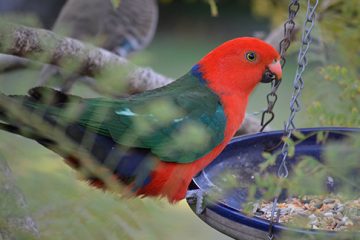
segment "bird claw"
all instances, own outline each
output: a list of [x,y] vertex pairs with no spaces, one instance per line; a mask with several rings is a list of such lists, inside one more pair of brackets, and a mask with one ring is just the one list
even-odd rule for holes
[[204,197],[206,196],[206,192],[200,189],[195,189],[197,190],[191,190],[187,191],[186,197],[187,201],[191,204],[195,204],[195,211],[197,215],[199,215],[203,213],[205,209],[205,204]]

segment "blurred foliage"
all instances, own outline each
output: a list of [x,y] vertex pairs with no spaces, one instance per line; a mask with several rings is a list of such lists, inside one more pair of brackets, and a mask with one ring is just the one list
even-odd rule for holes
[[[216,0],[185,0],[185,2],[190,3],[202,2],[206,2],[210,5],[211,15],[214,16],[218,16],[218,8],[216,2]],[[160,0],[160,3],[167,4],[169,4],[175,1],[173,0]]]
[[[309,89],[305,95],[309,116],[309,120],[313,125],[319,125],[353,127],[360,127],[360,116],[359,112],[360,100],[360,63],[359,59],[360,53],[360,8],[360,2],[352,0],[348,1],[335,0],[323,2],[319,18],[321,38],[325,45],[326,62],[323,66],[319,67],[317,72],[309,75],[309,79],[314,79],[308,83]],[[342,196],[349,199],[353,199],[358,197],[359,189],[358,188],[360,181],[358,177],[359,170],[360,148],[360,135],[357,134],[342,142],[327,145],[324,157],[326,159],[324,167],[331,172],[331,176],[333,176],[345,183],[338,187]],[[316,176],[314,182],[319,180]]]
[[[360,116],[359,112],[360,96],[360,2],[356,0],[325,0],[319,1],[318,16],[313,35],[313,45],[308,60],[309,64],[304,77],[305,84],[303,101],[307,111],[307,124],[311,126],[331,126],[360,127]],[[286,193],[291,196],[318,195],[329,195],[329,190],[326,184],[328,176],[333,177],[337,183],[342,182],[335,186],[340,198],[347,199],[355,199],[359,197],[360,178],[358,177],[360,169],[360,134],[352,134],[346,140],[327,143],[322,147],[326,149],[323,157],[324,161],[320,162],[312,157],[304,156],[292,169],[290,176],[286,179],[275,177],[276,173],[270,170],[281,157],[280,152],[272,154],[266,153],[262,156],[267,160],[260,167],[259,171],[254,174],[255,184],[249,186],[250,203],[255,201],[260,190],[263,198],[272,199],[282,193],[286,188]],[[269,18],[274,26],[279,26],[287,16],[287,11],[284,11],[284,7],[289,1],[284,0],[278,1],[264,1],[258,0],[253,2],[253,12],[259,16]],[[298,144],[312,136],[303,136],[298,132],[294,132],[294,136],[301,140],[295,141],[283,137],[283,141],[289,144],[288,153],[291,158]],[[296,22],[301,25],[306,11],[306,1],[301,1],[301,7]],[[316,137],[318,142],[326,142],[327,133],[319,132]],[[295,41],[291,47],[296,49],[300,43]],[[252,205],[251,204],[244,209],[250,213]],[[296,236],[283,236],[284,239],[292,239]],[[338,239],[349,239],[348,236],[344,238],[337,234]],[[322,61],[318,61],[320,54]],[[320,236],[315,239],[324,239]],[[321,49],[317,48],[321,44]]]
[[[14,160],[15,172],[24,188],[26,195],[30,196],[31,210],[39,223],[42,239],[183,239],[186,233],[191,238],[203,228],[202,232],[207,239],[218,239],[222,237],[213,231],[207,231],[208,227],[201,223],[189,211],[184,218],[184,206],[176,207],[167,205],[163,202],[155,200],[125,200],[113,195],[89,188],[85,183],[76,181],[71,170],[67,169],[57,156],[50,152],[40,153],[34,150],[35,146],[23,140],[16,139],[15,143],[8,140],[8,135],[3,134],[1,150],[9,157],[13,157],[13,148],[20,157]],[[305,106],[309,106],[310,125],[330,125],[359,126],[359,106],[360,101],[359,76],[359,25],[359,0],[325,0],[320,2],[319,17],[316,27],[315,43],[320,42],[324,45],[321,53],[326,61],[320,68],[317,63],[309,66],[317,69],[315,73],[307,74],[305,80]],[[326,153],[326,162],[321,163],[309,157],[304,157],[294,170],[293,177],[286,179],[279,179],[274,173],[266,173],[266,169],[272,166],[280,153],[263,155],[268,161],[261,166],[261,171],[255,173],[255,185],[247,187],[253,197],[260,187],[264,197],[271,198],[280,193],[283,188],[288,188],[290,194],[323,194],[325,189],[322,183],[328,174],[334,174],[350,183],[342,190],[350,198],[358,191],[359,179],[349,179],[350,174],[358,168],[358,164],[360,144],[359,137],[353,137],[343,143],[329,144]],[[169,74],[176,76],[212,47],[214,43],[209,44],[209,36],[189,41],[175,37],[170,39],[162,36],[155,47],[158,55],[151,55],[151,51],[134,58],[134,61],[155,66]],[[273,27],[282,24],[287,17],[288,0],[251,0],[253,13],[271,21]],[[24,74],[15,73],[9,77],[14,85],[18,84],[23,93],[31,84],[18,82],[22,77],[36,78],[36,73],[29,71]],[[109,89],[122,89],[117,73],[110,71],[103,76]],[[294,132],[299,141],[284,138],[289,144],[289,155],[293,155],[297,144],[309,137]],[[239,187],[231,176],[225,173],[219,185],[223,188]],[[301,9],[296,21],[301,25],[304,18],[306,1],[301,1]],[[190,3],[201,2],[210,4],[213,15],[216,11],[215,1],[195,0],[183,0]],[[184,130],[179,143],[187,140],[188,131],[192,131],[191,127]],[[159,114],[167,113],[165,103],[159,103]],[[187,48],[178,52],[168,51],[175,45]],[[78,87],[75,91],[92,96],[97,95]],[[193,54],[194,45],[198,46],[199,55]],[[292,46],[293,51],[297,50],[299,44],[295,42]],[[320,134],[317,137],[320,142],[327,137]],[[171,3],[175,0],[161,0],[160,3]],[[286,85],[284,92],[289,92],[290,85]],[[198,144],[199,139],[195,138],[191,144]],[[207,136],[195,127],[196,131],[200,131],[199,136]],[[287,75],[291,66],[287,64],[286,73]],[[119,4],[121,0],[113,0],[114,4]],[[309,57],[310,63],[314,63],[313,58]],[[174,229],[179,225],[183,229]],[[168,115],[164,114],[164,122]],[[141,124],[140,129],[147,126]],[[179,59],[185,59],[181,64]]]
[[310,115],[310,120],[315,125],[331,125],[335,126],[360,127],[360,116],[359,112],[360,100],[360,80],[359,76],[356,76],[355,72],[350,70],[352,68],[346,67],[342,67],[338,65],[331,65],[320,68],[318,76],[321,78],[311,85],[321,85],[321,88],[317,87],[318,92],[312,98],[314,99],[307,109]]
[[314,124],[356,127],[360,126],[359,104],[360,102],[360,63],[359,59],[360,51],[360,32],[359,28],[360,24],[360,2],[351,0],[347,1],[326,1],[322,9],[321,15],[319,19],[321,30],[321,35],[326,47],[325,48],[327,59],[326,65],[320,68],[316,75],[311,76],[316,81],[309,81],[309,85],[311,90],[306,96],[308,99],[309,112],[311,117],[310,119]]
[[[171,214],[164,212],[173,210],[160,208],[164,203],[156,199],[148,200],[132,199],[128,200],[119,198],[116,193],[122,192],[117,183],[107,181],[105,175],[109,173],[102,168],[90,157],[83,149],[92,144],[92,139],[86,134],[81,148],[65,137],[60,126],[54,128],[40,118],[38,114],[32,113],[20,106],[16,106],[14,102],[4,103],[1,97],[0,102],[3,109],[5,104],[8,116],[35,127],[38,135],[61,142],[61,148],[75,148],[74,156],[78,156],[86,167],[81,168],[77,173],[81,179],[88,175],[99,178],[106,183],[106,187],[110,189],[111,195],[97,190],[92,190],[89,186],[75,180],[72,173],[66,175],[61,170],[59,175],[56,170],[66,166],[59,161],[60,167],[53,168],[55,162],[47,162],[53,158],[60,158],[53,155],[47,156],[43,163],[30,154],[25,155],[31,165],[23,164],[24,169],[30,170],[29,166],[35,166],[36,171],[31,173],[26,182],[36,189],[36,197],[29,200],[34,201],[37,211],[33,213],[39,224],[42,239],[122,239],[126,240],[141,239],[177,239],[177,236],[172,236],[173,231],[164,230],[168,226],[174,226],[178,220],[172,221],[166,220],[171,218]],[[206,132],[201,126],[186,125],[174,139],[175,143],[185,147],[203,142]],[[154,109],[153,114],[158,115],[162,123],[167,122],[178,112],[167,102],[156,102],[157,106],[149,104],[141,107]],[[0,213],[9,214],[14,217],[18,211],[13,211],[9,200],[2,197],[4,209],[0,209]],[[19,144],[3,141],[0,147],[0,151],[7,156],[13,155],[10,149],[17,148],[11,144]],[[144,130],[143,135],[148,132],[146,121],[135,122],[137,131]],[[38,187],[52,189],[50,194],[40,194]],[[34,150],[21,148],[24,153],[28,151],[33,153]],[[33,159],[37,159],[36,164],[32,163]],[[196,135],[189,140],[189,135]],[[105,159],[106,164],[112,160]],[[15,234],[22,234],[19,230]],[[59,177],[59,181],[53,182]],[[60,232],[56,232],[60,229],[64,230]],[[70,109],[69,114],[74,111]],[[155,216],[157,220],[153,221]],[[8,144],[12,147],[6,146]]]
[[9,22],[32,27],[39,27],[43,24],[41,24],[39,19],[32,14],[28,13],[23,13],[21,17],[20,18],[18,13],[7,13],[5,14],[0,14],[0,21],[3,22]]
[[208,0],[209,6],[210,4],[211,12],[212,16],[218,16],[218,10],[215,0]]
[[4,156],[0,154],[0,212],[0,239],[6,240],[15,239],[21,240],[32,239],[36,239],[37,232],[32,219],[29,218],[29,214],[27,208],[26,210],[27,205],[25,201],[24,197],[21,192],[16,186],[15,179],[11,176],[11,171],[8,166],[6,160]]
[[[252,10],[254,14],[263,17],[270,19],[271,23],[273,27],[279,26],[279,25],[284,23],[284,20],[288,18],[287,5],[288,7],[289,1],[287,0],[270,0],[266,1],[260,0],[253,0],[252,3]],[[299,2],[303,2],[305,1],[301,1]]]
[[349,68],[349,71],[354,71],[359,77],[360,71],[360,63],[359,59],[360,51],[360,33],[359,29],[360,23],[360,2],[356,0],[329,0],[323,2],[319,18],[320,25],[322,32],[323,40],[328,46],[327,50],[330,51],[334,48],[336,54],[333,61],[344,65]]
[[121,3],[121,0],[111,0],[112,3],[114,7],[115,8],[119,7]]
[[[45,152],[45,156],[36,154],[38,148],[44,153],[41,146],[27,148],[28,142],[20,144],[18,139],[7,139],[8,134],[0,133],[0,152],[5,154],[14,167],[22,170],[14,171],[30,203],[30,211],[38,223],[41,235],[39,239],[122,239],[126,240],[139,239],[149,240],[154,239],[181,239],[192,236],[200,231],[205,238],[223,239],[227,238],[211,230],[193,215],[184,203],[174,206],[157,199],[146,200],[138,199],[122,199],[115,193],[107,193],[93,189],[83,182],[76,181],[74,174],[58,157],[51,153]],[[86,159],[90,165],[94,164],[93,159],[81,154],[84,150],[64,137],[62,128],[54,128],[41,120],[36,114],[32,114],[18,106],[5,103],[3,98],[0,105],[8,107],[13,110],[14,118],[20,121],[34,124],[38,134],[53,138],[67,148],[73,148],[76,153],[82,155],[81,159]],[[1,74],[1,93],[8,86],[13,89],[21,89],[22,94],[35,83],[30,81],[38,78],[38,69],[29,68],[24,70]],[[191,124],[179,130],[178,136],[174,138],[176,145],[191,148],[195,145],[199,147],[205,147],[203,138],[207,138],[207,133],[203,127]],[[177,112],[175,108],[167,102],[160,101],[155,103],[141,106],[151,112],[160,119],[159,124],[167,123]],[[110,90],[116,89],[117,94],[124,87],[119,79],[125,72],[133,69],[115,69],[111,68],[97,77]],[[109,173],[99,169],[92,171],[83,167],[78,173],[80,179],[84,179],[88,175],[95,176],[104,181],[104,174]],[[17,213],[5,198],[1,198],[4,208],[0,208],[0,220],[1,213],[14,215]],[[71,75],[79,66],[78,62],[70,61],[64,64],[65,74]],[[143,120],[134,124],[137,131],[141,131],[146,134],[147,122]],[[78,109],[66,109],[70,120],[78,113]],[[76,91],[92,97],[98,95],[85,89]],[[92,143],[93,139],[87,138],[82,142],[85,146]],[[148,64],[146,53],[138,59]],[[106,186],[115,191],[117,184],[111,183]],[[15,229],[17,236],[22,233]],[[188,134],[196,136],[189,139]],[[0,228],[4,229],[2,222]],[[16,148],[16,153],[11,152]]]

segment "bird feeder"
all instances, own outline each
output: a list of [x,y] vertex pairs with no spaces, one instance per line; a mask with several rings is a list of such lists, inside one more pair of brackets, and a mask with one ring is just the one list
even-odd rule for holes
[[[210,226],[227,235],[233,238],[241,240],[261,240],[268,239],[269,229],[272,229],[274,239],[282,239],[281,236],[295,236],[301,239],[313,239],[317,236],[325,237],[323,239],[360,239],[360,233],[346,232],[342,233],[331,231],[324,231],[296,228],[277,223],[270,224],[272,222],[257,217],[248,215],[242,210],[244,205],[247,201],[247,189],[239,188],[241,189],[232,189],[216,202],[207,202],[204,211],[198,216]],[[216,182],[218,177],[230,169],[233,173],[237,173],[236,179],[247,182],[252,182],[252,173],[259,171],[259,165],[266,160],[261,154],[271,148],[272,153],[281,150],[281,145],[278,144],[283,136],[283,131],[272,131],[270,132],[260,133],[242,136],[234,138],[221,154],[214,161],[195,177],[189,188],[190,190],[199,189],[207,192],[216,187]],[[356,132],[360,133],[360,129],[349,128],[345,128],[323,127],[325,128],[314,128],[298,129],[301,133],[312,136],[296,145],[294,157],[288,158],[288,164],[290,175],[292,167],[301,161],[303,155],[315,157],[318,161],[323,161],[323,154],[324,146],[329,142],[339,141],[343,140],[350,134]],[[318,142],[315,134],[319,132],[325,132],[329,135],[324,142]],[[277,170],[281,163],[281,156],[279,156],[274,167],[269,170],[272,174],[276,174]],[[188,200],[190,206],[195,212],[195,204]],[[334,182],[335,186],[342,183]]]
[[[294,81],[294,89],[290,105],[291,113],[283,131],[276,131],[264,132],[234,138],[219,156],[209,165],[195,177],[189,187],[191,191],[198,191],[206,194],[212,192],[221,192],[220,197],[206,199],[201,197],[195,200],[191,198],[187,199],[188,203],[197,215],[210,226],[231,237],[238,240],[293,239],[360,239],[360,232],[342,231],[332,231],[286,225],[280,223],[274,219],[275,214],[278,219],[281,211],[276,212],[278,198],[286,199],[288,196],[285,188],[278,196],[274,196],[274,201],[272,205],[271,218],[266,220],[244,210],[247,206],[250,187],[245,187],[255,183],[254,177],[260,170],[261,166],[266,160],[263,153],[272,154],[278,152],[283,153],[275,158],[275,163],[266,169],[264,173],[284,178],[292,175],[295,166],[303,161],[303,156],[309,156],[320,162],[325,162],[324,153],[325,145],[330,142],[343,141],[350,135],[354,133],[360,133],[360,128],[349,128],[329,127],[296,129],[293,121],[297,112],[301,110],[300,96],[304,85],[302,75],[307,64],[306,54],[309,49],[311,41],[310,34],[315,22],[315,10],[318,4],[318,0],[313,4],[309,0],[303,31],[298,59],[298,66]],[[295,25],[294,19],[300,7],[298,0],[291,0],[289,7],[289,18],[284,25],[284,38],[280,43],[280,52],[284,66],[285,62],[284,54],[290,43],[290,37]],[[273,85],[272,90],[267,96],[268,108],[262,114],[262,129],[274,119],[273,107],[277,99],[276,91],[279,85]],[[236,181],[243,184],[236,188],[232,188],[222,191],[224,186],[219,183],[219,178],[229,172],[232,174]],[[289,146],[284,137],[297,142],[295,131],[300,134],[309,136],[297,143],[293,154],[288,154]],[[330,192],[337,192],[332,188],[346,184],[344,180],[334,179],[330,176],[332,183],[328,186],[324,183]],[[319,142],[317,137],[319,133],[326,134],[327,138]],[[262,193],[255,194],[255,200],[262,200]],[[199,210],[202,204],[201,213]]]

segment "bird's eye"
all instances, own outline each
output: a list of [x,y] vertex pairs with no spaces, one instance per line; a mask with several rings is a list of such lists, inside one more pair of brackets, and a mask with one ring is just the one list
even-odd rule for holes
[[251,62],[254,62],[256,59],[256,53],[254,52],[247,52],[246,55],[246,59]]

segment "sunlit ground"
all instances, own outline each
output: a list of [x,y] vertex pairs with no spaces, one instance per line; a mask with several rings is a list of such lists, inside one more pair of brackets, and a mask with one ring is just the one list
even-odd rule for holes
[[[15,175],[17,183],[26,196],[31,214],[35,219],[39,226],[43,239],[126,239],[130,238],[147,240],[154,239],[207,239],[220,240],[229,238],[212,229],[195,216],[184,201],[175,205],[170,205],[164,201],[152,200],[124,200],[110,193],[106,193],[89,187],[83,182],[77,180],[76,173],[72,170],[56,155],[30,140],[0,132],[0,151],[6,158]],[[218,44],[204,38],[182,38],[159,35],[148,50],[135,56],[132,60],[140,65],[153,67],[157,71],[174,78],[182,75],[207,52]],[[279,98],[276,108],[276,118],[272,124],[272,128],[281,129],[284,121],[287,117],[289,101],[292,90],[292,83],[295,66],[290,62],[284,70],[284,81],[279,90]],[[34,71],[24,71],[5,76],[0,76],[0,91],[23,93],[33,85],[38,73]],[[269,90],[269,86],[265,85],[259,87],[251,97],[248,112],[258,111],[266,107],[266,94]]]

